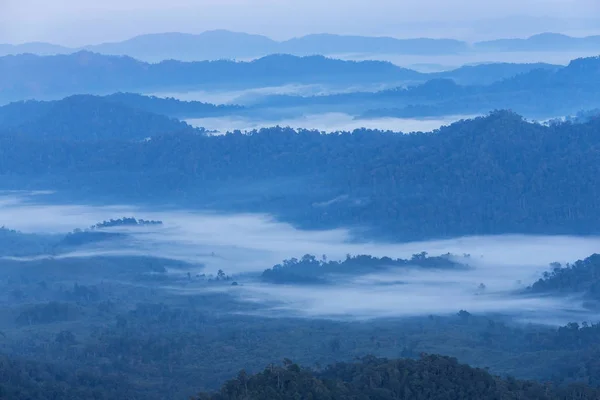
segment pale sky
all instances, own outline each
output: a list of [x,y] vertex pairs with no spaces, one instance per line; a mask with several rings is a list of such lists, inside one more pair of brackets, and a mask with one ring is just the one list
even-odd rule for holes
[[556,31],[577,35],[600,34],[600,0],[315,0],[65,0],[0,0],[0,43],[19,43],[29,41],[44,41],[71,46],[121,40],[143,33],[174,32],[199,33],[206,30],[223,29],[261,34],[280,39],[311,33],[331,33],[409,37],[425,36],[432,37],[448,37],[477,40],[501,36],[510,37],[528,35],[545,31]]

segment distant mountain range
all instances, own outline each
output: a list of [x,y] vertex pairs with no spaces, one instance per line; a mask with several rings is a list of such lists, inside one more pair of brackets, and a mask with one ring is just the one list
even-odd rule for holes
[[[362,118],[396,117],[415,118],[479,114],[494,109],[511,109],[531,118],[549,118],[574,114],[581,110],[600,107],[600,56],[574,60],[566,67],[544,64],[496,64],[462,67],[452,71],[425,74],[379,61],[341,61],[320,56],[300,57],[285,55],[275,55],[249,62],[220,61],[188,62],[172,61],[150,64],[122,56],[106,56],[88,52],[80,52],[72,55],[46,56],[25,55],[0,57],[0,101],[8,102],[34,98],[38,100],[58,99],[75,95],[106,95],[102,101],[165,117],[182,119],[227,116],[243,116],[255,118],[275,118],[279,115],[295,116],[309,114],[340,112]],[[350,92],[309,96],[260,94],[239,105],[217,105],[119,92],[183,91],[207,89],[233,90],[292,84],[318,84],[324,87],[351,86],[356,88]],[[0,109],[0,121],[16,126],[25,118],[37,115],[40,108],[53,103],[20,102]],[[2,111],[23,103],[29,107],[3,116]],[[373,91],[373,86],[383,86],[383,90]],[[112,109],[107,104],[102,110]]]
[[383,61],[344,61],[318,56],[299,57],[288,55],[272,55],[248,62],[217,61],[184,62],[171,60],[153,64],[142,62],[126,56],[110,56],[83,51],[74,54],[50,56],[22,55],[0,57],[0,104],[27,99],[47,100],[57,99],[76,94],[97,94],[102,95],[120,92],[183,91],[217,88],[222,89],[240,89],[293,84],[352,85],[381,85],[391,87],[415,84],[438,78],[452,79],[461,84],[487,84],[537,69],[555,71],[562,67],[548,64],[493,64],[463,67],[453,71],[427,74],[404,68]]
[[361,118],[379,118],[383,117],[414,118],[435,117],[451,115],[470,115],[484,113],[492,109],[511,109],[530,118],[550,118],[558,116],[574,114],[581,110],[600,107],[600,56],[573,60],[568,66],[556,69],[550,68],[536,68],[490,84],[463,85],[442,74],[428,74],[435,78],[421,84],[374,92],[359,92],[314,96],[273,95],[265,97],[254,106],[263,108],[282,107],[293,109],[301,109],[309,113],[340,112],[357,115]]
[[150,62],[156,62],[169,59],[189,61],[228,59],[250,59],[278,53],[302,56],[307,55],[376,54],[421,55],[442,55],[479,52],[583,51],[600,52],[600,36],[572,37],[555,33],[543,33],[523,39],[502,39],[473,43],[450,39],[432,39],[426,38],[400,39],[389,37],[377,37],[323,34],[314,34],[283,41],[276,41],[265,36],[221,30],[214,30],[198,34],[168,33],[142,35],[123,41],[86,46],[79,48],[69,48],[46,43],[28,43],[20,45],[0,44],[0,55],[31,53],[39,55],[68,54],[84,50],[111,55],[124,55]]

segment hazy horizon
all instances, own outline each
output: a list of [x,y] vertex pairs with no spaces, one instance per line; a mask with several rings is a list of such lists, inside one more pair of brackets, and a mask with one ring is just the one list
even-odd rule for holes
[[[538,29],[526,30],[519,34],[500,32],[496,34],[481,34],[477,33],[465,35],[457,31],[455,35],[450,34],[446,35],[441,31],[437,32],[430,31],[422,33],[418,30],[413,33],[405,31],[385,33],[363,33],[356,31],[308,31],[280,37],[276,35],[254,31],[248,31],[216,27],[214,29],[200,30],[178,30],[144,31],[96,40],[76,42],[61,40],[45,40],[47,36],[33,37],[29,39],[13,39],[3,40],[7,32],[0,31],[0,45],[10,45],[14,46],[45,43],[72,49],[83,49],[90,46],[124,42],[141,36],[177,34],[188,35],[200,35],[211,32],[222,31],[239,34],[244,34],[265,37],[278,42],[282,42],[311,35],[332,35],[383,38],[390,38],[402,40],[419,39],[446,39],[462,41],[470,44],[492,40],[515,39],[524,39],[543,34],[559,34],[576,38],[581,38],[595,36],[600,36],[600,29]],[[361,59],[360,55],[347,57],[351,59]]]
[[[157,0],[148,1],[130,0],[123,1],[109,0],[99,5],[93,2],[65,0],[49,3],[39,0],[6,0],[0,6],[0,43],[46,42],[73,47],[125,40],[141,34],[170,32],[197,33],[218,29],[264,35],[279,41],[314,33],[328,33],[373,36],[451,38],[473,41],[504,37],[524,37],[549,31],[577,36],[585,36],[599,33],[598,18],[589,15],[600,15],[600,4],[592,0],[559,0],[493,1],[484,3],[473,0],[439,4],[438,0],[430,0],[414,3],[379,0],[374,2],[354,1],[335,4],[310,1],[295,3],[287,1],[261,0],[257,3],[241,0],[213,1],[174,0],[168,3]],[[105,29],[109,23],[112,29]]]

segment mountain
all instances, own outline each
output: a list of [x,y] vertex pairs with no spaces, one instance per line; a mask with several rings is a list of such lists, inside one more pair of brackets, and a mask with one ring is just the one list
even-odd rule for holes
[[472,66],[442,73],[426,74],[399,67],[387,62],[377,61],[345,61],[318,56],[300,57],[282,54],[271,55],[250,62],[218,61],[184,62],[171,60],[153,64],[142,62],[126,56],[109,56],[83,51],[68,55],[45,56],[25,55],[0,57],[0,103],[33,98],[40,100],[56,99],[76,94],[107,94],[117,92],[154,91],[166,90],[173,91],[217,88],[226,89],[252,88],[293,84],[356,85],[380,84],[385,85],[401,85],[418,83],[437,78],[451,79],[463,84],[485,84],[537,69],[554,71],[561,67],[545,64],[495,64]]
[[0,56],[30,53],[38,55],[68,54],[84,50],[109,55],[122,55],[153,63],[171,59],[183,61],[194,61],[228,59],[235,59],[239,60],[264,57],[271,54],[282,53],[301,56],[308,55],[324,55],[328,56],[343,54],[381,55],[386,54],[409,55],[443,55],[488,52],[516,52],[523,51],[542,52],[585,51],[600,52],[600,36],[574,37],[556,33],[543,33],[526,38],[503,38],[473,43],[451,39],[413,38],[403,39],[388,37],[327,34],[312,34],[281,41],[276,41],[265,36],[224,30],[213,30],[197,34],[192,34],[173,32],[140,35],[123,41],[90,45],[79,48],[71,48],[45,43],[27,43],[18,45],[0,44]]
[[583,50],[600,52],[600,36],[574,37],[556,33],[542,33],[523,39],[519,38],[513,39],[499,39],[475,43],[472,48],[476,51],[516,52],[531,51],[574,51]]
[[321,372],[303,368],[286,359],[283,366],[271,366],[256,374],[250,375],[245,371],[241,371],[237,377],[226,382],[218,393],[201,393],[195,400],[241,400],[278,399],[351,400],[366,399],[415,400],[476,399],[480,400],[515,399],[530,400],[597,399],[600,394],[600,389],[579,385],[558,388],[536,382],[497,377],[484,370],[461,364],[454,358],[432,355],[422,354],[419,360],[405,359],[393,360],[381,359],[371,356],[363,357],[359,362],[334,364]]
[[294,38],[279,42],[264,36],[220,30],[215,30],[196,34],[170,33],[143,35],[121,42],[109,43],[84,47],[88,51],[112,55],[127,55],[144,61],[155,62],[171,59],[186,61],[257,58],[277,53],[282,53],[300,56],[311,55],[330,55],[346,53],[381,54],[416,54],[423,55],[454,54],[470,50],[466,42],[449,39],[430,39],[426,38],[408,39],[400,39],[389,37],[376,37],[324,34],[315,34]]
[[10,55],[25,54],[47,55],[68,54],[74,52],[74,49],[58,45],[41,42],[31,42],[17,45],[7,44],[0,44],[0,56]]
[[322,56],[298,57],[287,55],[273,55],[249,62],[217,61],[190,62],[164,61],[157,64],[145,63],[126,56],[109,56],[83,51],[68,55],[47,56],[24,55],[0,57],[0,102],[8,102],[31,98],[42,99],[60,98],[74,94],[105,94],[122,91],[176,90],[183,88],[187,90],[216,87],[227,88],[242,88],[292,84],[350,84],[411,81],[420,79],[423,74],[380,61],[365,61],[359,62],[330,59]]
[[199,131],[180,121],[161,115],[130,107],[115,100],[118,97],[110,99],[87,95],[77,95],[53,102],[37,102],[31,101],[10,104],[0,108],[0,131],[10,135],[20,135],[36,138],[45,137],[55,139],[84,140],[106,140],[110,139],[131,140],[140,140],[157,135],[172,133],[198,133]]
[[[564,115],[572,115],[583,109],[600,107],[600,56],[574,60],[566,67],[535,68],[523,73],[488,84],[467,85],[459,84],[453,79],[449,79],[455,72],[458,79],[465,75],[465,70],[459,70],[444,74],[428,74],[427,77],[437,77],[424,83],[376,92],[355,92],[307,97],[290,95],[276,95],[263,97],[257,106],[264,107],[279,107],[296,108],[301,107],[312,112],[344,112],[357,115],[361,118],[376,118],[385,117],[416,118],[452,115],[470,115],[484,113],[492,109],[511,109],[530,118],[551,118]],[[474,67],[471,76],[477,76],[477,70],[494,69],[493,65]],[[486,75],[483,71],[481,80],[485,80]],[[502,75],[496,71],[496,77]]]
[[463,66],[453,70],[430,74],[431,78],[436,78],[451,79],[458,83],[465,85],[487,85],[501,80],[508,79],[520,74],[524,74],[539,69],[554,71],[560,70],[563,66],[544,63],[525,63],[521,64],[515,63],[484,63],[486,64],[471,65]]
[[106,56],[88,52],[81,52],[67,55],[41,56],[29,54],[0,57],[0,102],[7,102],[32,98],[43,99],[64,97],[74,94],[114,92],[111,88],[136,86],[136,81],[143,77],[149,65],[128,57]]
[[200,34],[168,33],[141,35],[125,41],[88,46],[84,49],[94,52],[112,55],[125,55],[150,62],[154,62],[171,59],[186,61],[253,58],[279,52],[277,42],[264,36],[233,32],[223,30],[205,31]]
[[374,37],[321,34],[314,34],[288,40],[280,43],[279,52],[297,55],[307,55],[320,54],[329,55],[349,53],[376,54],[440,55],[454,54],[469,51],[469,45],[465,42],[449,39],[430,39],[426,38],[408,39],[398,39],[390,37]]

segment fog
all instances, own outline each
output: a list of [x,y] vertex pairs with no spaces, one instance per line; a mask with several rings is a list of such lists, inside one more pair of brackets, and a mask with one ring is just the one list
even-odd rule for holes
[[365,84],[357,85],[341,85],[343,86],[328,84],[291,84],[276,86],[270,86],[247,89],[229,90],[217,89],[195,90],[171,91],[148,92],[143,94],[163,98],[170,97],[185,101],[197,101],[218,104],[227,104],[250,105],[265,96],[272,95],[289,95],[308,96],[325,95],[341,93],[348,93],[360,91],[374,92],[398,86],[394,83],[386,84],[379,83],[370,85]]
[[[111,0],[98,3],[86,1],[64,0],[50,2],[39,0],[3,0],[0,4],[0,39],[11,42],[34,41],[48,41],[68,45],[79,45],[124,39],[137,34],[174,31],[195,32],[208,29],[228,29],[263,34],[279,39],[316,32],[414,37],[419,36],[439,36],[478,39],[494,36],[520,36],[550,30],[566,32],[597,31],[598,4],[596,0],[521,0],[489,1],[463,0],[450,2],[437,0],[428,0],[417,2],[382,0],[367,2],[362,0],[323,2],[313,0],[300,2],[264,0],[255,1],[239,0],[178,0],[167,2],[156,0]],[[106,30],[107,22],[111,28]]]
[[[349,317],[362,318],[455,313],[461,309],[479,313],[505,313],[518,315],[521,319],[559,323],[578,320],[585,315],[578,299],[566,299],[518,296],[513,292],[524,288],[539,278],[551,262],[570,262],[592,255],[600,245],[599,237],[535,236],[516,235],[468,237],[407,243],[390,243],[359,240],[347,229],[312,231],[300,230],[265,215],[249,214],[223,214],[185,210],[152,210],[129,206],[102,206],[46,204],[44,194],[4,193],[0,198],[0,220],[6,227],[32,233],[65,233],[77,228],[85,228],[103,220],[126,216],[163,221],[164,225],[127,228],[111,228],[107,231],[130,233],[129,239],[86,246],[57,257],[84,257],[96,255],[145,255],[176,259],[199,265],[193,272],[215,273],[219,268],[240,280],[240,286],[214,288],[165,286],[165,289],[186,295],[209,290],[225,291],[243,301],[264,303],[266,315],[290,315],[335,318]],[[436,271],[391,269],[384,273],[371,274],[350,278],[338,277],[335,286],[282,286],[261,283],[252,276],[286,259],[310,253],[319,256],[326,254],[330,260],[342,260],[348,255],[367,254],[380,257],[407,258],[423,251],[436,255],[449,253],[459,256],[468,254],[469,269]]]
[[411,119],[399,118],[356,119],[352,116],[344,113],[323,113],[321,114],[310,114],[295,118],[259,120],[240,117],[227,117],[192,119],[185,120],[192,126],[201,127],[219,134],[223,134],[234,130],[247,131],[275,126],[291,127],[297,129],[314,129],[324,132],[349,131],[362,128],[394,131],[399,132],[412,132],[419,131],[426,132],[438,129],[442,126],[451,124],[461,119],[467,119],[477,117],[473,115],[459,116],[450,116],[438,118]]

